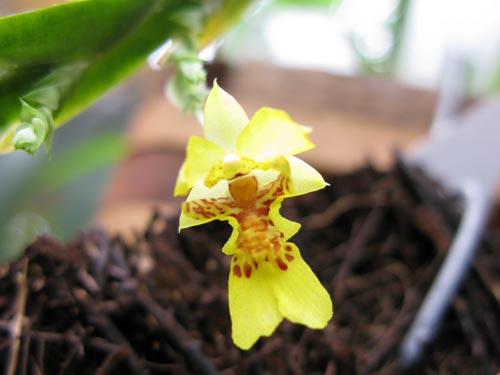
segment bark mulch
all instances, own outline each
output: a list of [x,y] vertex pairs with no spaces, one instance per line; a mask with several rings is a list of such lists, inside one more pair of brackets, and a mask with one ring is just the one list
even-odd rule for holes
[[[332,187],[309,195],[288,200],[282,211],[286,217],[300,221],[304,227],[294,238],[306,260],[333,296],[336,315],[325,330],[318,331],[284,322],[272,337],[261,339],[250,351],[241,351],[232,344],[227,299],[228,258],[219,251],[230,232],[228,224],[217,222],[177,233],[176,220],[155,213],[146,231],[137,235],[135,241],[126,243],[119,237],[110,238],[103,230],[96,229],[85,232],[74,242],[63,244],[50,237],[39,238],[18,261],[0,267],[0,372],[6,374],[215,374],[392,374],[401,372],[397,360],[399,345],[445,255],[457,222],[456,201],[444,196],[435,185],[419,172],[401,165],[387,174],[368,168],[346,175],[333,176],[330,180]],[[408,372],[418,374],[495,374],[500,368],[500,236],[491,229],[486,235],[472,269],[447,314],[434,342],[427,350],[424,360]]]

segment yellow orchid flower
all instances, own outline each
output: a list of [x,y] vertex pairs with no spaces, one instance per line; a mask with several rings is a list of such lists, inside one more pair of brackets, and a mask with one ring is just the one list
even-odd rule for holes
[[316,329],[324,328],[333,315],[332,303],[328,293],[302,258],[296,245],[288,241],[299,229],[301,225],[281,217],[279,211],[283,199],[311,192],[325,187],[326,183],[316,170],[293,155],[315,147],[307,137],[309,129],[293,122],[285,112],[269,108],[260,108],[250,120],[235,99],[219,87],[216,82],[205,103],[204,118],[204,138],[193,136],[188,142],[186,159],[179,173],[175,190],[175,195],[189,195],[182,208],[179,230],[214,220],[228,220],[234,231],[221,251],[232,256],[229,280],[229,306],[232,323],[232,337],[236,345],[243,349],[248,349],[262,336],[270,336],[284,318]]

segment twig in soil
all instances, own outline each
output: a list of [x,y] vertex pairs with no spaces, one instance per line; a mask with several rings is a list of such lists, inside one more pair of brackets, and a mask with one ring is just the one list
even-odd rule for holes
[[25,334],[24,339],[22,343],[21,354],[20,358],[23,358],[18,362],[20,362],[19,371],[20,375],[26,375],[27,369],[29,350],[31,342],[31,336],[29,332]]
[[330,360],[328,363],[325,371],[325,375],[336,375],[337,372],[336,367],[336,366],[333,360]]
[[[93,306],[84,299],[74,290],[72,292],[75,302],[77,302],[82,310],[86,313],[88,322],[99,330],[110,343],[127,348],[127,355],[126,360],[133,374],[144,374],[145,370],[138,355],[137,355],[129,341],[107,316],[101,313],[103,309],[98,309],[103,306]],[[115,351],[116,347],[112,347],[111,352]]]
[[291,372],[296,375],[299,375],[303,373],[306,363],[306,354],[303,349],[306,345],[307,342],[311,341],[312,330],[304,330],[297,344],[293,346],[293,347],[289,352],[288,364],[289,364]]
[[453,238],[453,234],[442,216],[440,215],[433,209],[427,205],[420,206],[415,210],[414,221],[416,226],[434,242],[435,246],[438,251],[446,251],[451,243]]
[[159,324],[168,336],[172,346],[178,350],[183,355],[187,362],[197,373],[205,375],[216,374],[216,370],[210,361],[203,353],[201,350],[199,341],[192,338],[184,329],[181,325],[177,323],[172,313],[164,309],[158,305],[150,298],[146,296],[140,296],[138,300],[146,310],[157,320]]
[[496,279],[494,274],[491,269],[486,262],[482,259],[478,258],[473,265],[472,272],[473,276],[477,279],[482,288],[488,296],[489,300],[496,311],[497,316],[500,316],[500,281]]
[[259,350],[251,349],[248,353],[250,354],[246,359],[245,367],[247,372],[257,375],[265,375],[266,373],[264,364],[265,360],[269,358],[276,350],[284,345],[282,338],[278,337],[273,337],[268,341],[264,342]]
[[[65,360],[61,365],[59,371],[60,374],[66,374],[65,369],[69,368],[73,359],[77,354],[81,359],[84,355],[84,348],[80,337],[74,334],[68,333],[60,333],[47,331],[39,331],[35,330],[29,332],[29,337],[37,342],[38,349],[36,355],[36,361],[31,361],[31,367],[35,366],[41,374],[45,373],[44,369],[45,359],[45,346],[46,342],[65,343],[72,347],[71,348],[70,352]],[[40,367],[36,364],[38,363]]]
[[443,215],[444,215],[446,221],[454,230],[458,225],[461,214],[458,208],[457,202],[451,201],[448,195],[436,182],[432,181],[421,171],[413,167],[410,167],[404,160],[400,154],[396,154],[396,161],[395,170],[398,174],[405,185],[405,187],[413,196],[418,198],[422,202],[426,203],[430,207],[434,207],[436,211]]
[[90,347],[99,351],[106,352],[110,352],[121,346],[118,344],[110,343],[109,340],[99,337],[90,337],[86,342],[86,344]]
[[21,339],[22,326],[25,312],[27,293],[27,277],[28,259],[24,258],[22,261],[21,268],[16,276],[16,281],[18,293],[16,304],[16,311],[14,316],[11,321],[12,327],[10,332],[10,336],[13,340],[11,345],[7,363],[6,374],[9,375],[14,375],[18,364],[18,358]]
[[338,298],[343,299],[344,287],[344,281],[358,261],[363,257],[365,249],[365,245],[376,231],[382,217],[382,209],[379,207],[375,207],[370,213],[367,219],[365,220],[357,234],[352,241],[348,252],[340,268],[334,281],[337,285],[336,292]]
[[86,252],[89,258],[93,260],[91,268],[92,272],[97,283],[103,289],[106,278],[106,274],[107,266],[109,262],[110,254],[110,244],[109,240],[104,231],[99,229],[95,229],[92,233],[94,238],[92,240],[88,240],[85,247]]
[[482,329],[482,337],[490,342],[492,348],[496,354],[496,356],[500,356],[500,340],[498,333],[500,329],[500,325],[497,318],[498,314],[498,308],[497,310],[498,301],[492,296],[488,286],[484,284],[480,276],[473,269],[464,287],[465,291],[465,294],[472,303],[470,309],[473,316],[475,315],[475,321]]
[[414,294],[410,291],[408,278],[404,276],[407,275],[407,270],[400,268],[401,266],[397,264],[391,264],[378,272],[386,273],[390,269],[390,273],[394,275],[400,280],[403,285],[403,290],[409,291],[403,294],[402,306],[396,316],[392,318],[392,323],[377,341],[373,348],[364,354],[364,372],[368,373],[372,373],[378,368],[380,364],[389,354],[393,350],[394,344],[400,340],[412,318],[411,312],[418,304],[418,300]]
[[302,219],[304,226],[321,228],[326,227],[335,221],[337,218],[355,208],[370,208],[375,206],[379,206],[381,207],[390,203],[385,196],[385,194],[375,193],[370,194],[357,195],[353,194],[344,196],[335,201],[325,210],[320,213],[312,214]]
[[90,293],[94,295],[99,294],[97,293],[101,292],[101,288],[97,281],[83,269],[78,270],[78,271],[76,276],[79,281],[86,290]]
[[59,371],[59,375],[64,375],[69,373],[69,369],[73,360],[76,355],[80,354],[80,358],[81,356],[80,349],[78,345],[75,345],[68,354],[66,359],[62,362]]
[[470,310],[470,307],[463,297],[456,297],[453,303],[453,309],[456,314],[465,337],[469,339],[472,354],[483,360],[486,356],[487,346],[485,342],[480,329]]
[[88,318],[89,322],[99,329],[110,342],[114,344],[120,345],[120,347],[126,347],[128,352],[127,361],[131,370],[134,374],[144,374],[145,372],[140,359],[127,339],[113,323],[105,316],[98,316],[90,315]]
[[160,214],[159,210],[156,206],[153,211],[153,212],[144,232],[144,238],[149,239],[154,234],[155,230],[155,225],[160,219]]
[[[110,256],[113,263],[115,263],[122,272],[125,277],[130,277],[130,269],[129,265],[125,259],[122,252],[119,249],[120,241],[122,240],[117,239],[117,240],[112,242],[110,245]],[[122,247],[123,248],[126,246],[123,242]]]
[[130,351],[129,347],[125,346],[118,346],[108,354],[103,362],[95,374],[96,375],[105,375],[109,373],[113,370],[114,366],[122,360]]

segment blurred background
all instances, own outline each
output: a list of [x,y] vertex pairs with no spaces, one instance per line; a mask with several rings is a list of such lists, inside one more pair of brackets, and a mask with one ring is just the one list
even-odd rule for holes
[[[452,0],[273,0],[255,2],[242,22],[216,44],[203,51],[210,79],[217,77],[221,86],[232,94],[250,115],[263,105],[285,109],[296,121],[314,127],[313,138],[318,147],[304,155],[304,159],[327,173],[347,172],[370,162],[379,168],[386,168],[392,164],[394,147],[406,151],[425,135],[432,121],[444,59],[449,50],[460,51],[468,60],[466,93],[474,100],[494,95],[500,88],[500,2],[493,0],[460,1]],[[33,158],[21,152],[0,156],[0,227],[6,228],[0,246],[13,249],[21,247],[32,234],[49,230],[62,239],[69,239],[88,225],[101,224],[111,231],[132,234],[144,226],[155,206],[170,215],[178,212],[178,201],[172,199],[173,186],[188,137],[202,131],[192,116],[184,115],[169,103],[164,95],[164,85],[170,73],[168,69],[158,71],[146,65],[140,73],[111,92],[90,109],[57,131],[54,138],[54,151],[50,159],[41,151]],[[3,0],[0,4],[0,16],[54,4],[58,1]]]

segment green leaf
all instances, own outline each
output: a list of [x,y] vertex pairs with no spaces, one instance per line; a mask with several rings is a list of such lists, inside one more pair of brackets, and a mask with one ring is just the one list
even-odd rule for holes
[[99,95],[128,76],[144,63],[148,55],[170,37],[180,30],[180,25],[175,22],[175,15],[180,18],[181,12],[187,1],[173,0],[156,0],[157,6],[153,9],[126,35],[121,38],[114,46],[98,57],[84,73],[73,90],[69,93],[55,117],[56,126],[65,121],[80,111],[81,107],[90,104]]
[[338,6],[341,2],[343,0],[276,0],[277,5],[306,6],[326,6],[324,7],[333,6]]
[[135,23],[142,19],[156,1],[119,0],[89,0],[69,2],[35,11],[0,18],[0,68],[3,72],[0,78],[0,127],[16,118],[19,105],[19,98],[36,88],[34,83],[48,74],[57,66],[75,62],[92,60],[127,34]]
[[72,61],[84,59],[104,49],[129,31],[132,26],[154,5],[156,1],[118,0],[106,0],[94,1],[74,1],[30,12],[4,17],[0,23],[0,48],[5,61],[21,66],[30,65],[34,62],[48,64],[58,64],[62,61]]
[[[123,80],[141,66],[149,54],[170,38],[182,38],[197,37],[212,40],[220,29],[210,27],[212,18],[225,14],[224,27],[238,19],[250,0],[139,0],[80,0],[66,3],[31,12],[0,18],[0,132],[4,130],[4,138],[0,138],[0,152],[10,150],[9,142],[16,134],[22,105],[20,99],[31,104],[30,98],[38,101],[37,105],[33,105],[37,110],[49,109],[56,128],[88,106],[107,90]],[[75,74],[74,66],[82,67]]]

